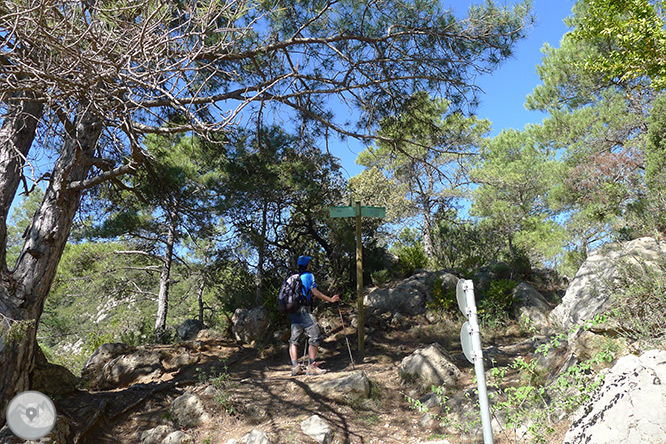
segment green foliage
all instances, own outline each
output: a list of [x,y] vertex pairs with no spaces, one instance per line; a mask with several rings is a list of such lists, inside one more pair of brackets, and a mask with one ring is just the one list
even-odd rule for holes
[[620,336],[632,341],[639,341],[644,348],[661,347],[663,343],[666,330],[666,261],[661,259],[656,263],[646,263],[628,262],[622,267],[617,267],[620,274],[612,284],[612,291],[611,306],[607,312],[608,322],[620,332]]
[[548,203],[547,192],[554,183],[560,168],[560,163],[553,159],[553,153],[548,146],[542,143],[535,128],[529,128],[525,131],[505,130],[486,144],[483,149],[477,165],[471,173],[471,178],[480,185],[475,191],[470,214],[480,218],[479,223],[489,231],[494,231],[503,242],[513,258],[519,250],[526,252],[532,262],[539,262],[561,246],[563,240],[558,236],[543,236],[543,233],[552,233],[558,225],[550,219],[551,213]]
[[593,42],[598,46],[605,49],[603,54],[578,60],[578,64],[588,71],[600,73],[609,78],[624,81],[638,77],[649,77],[655,88],[660,90],[666,87],[666,64],[664,64],[664,55],[666,51],[666,33],[664,29],[663,10],[664,3],[660,1],[642,0],[581,0],[576,4],[573,37],[574,39]]
[[392,246],[391,250],[398,258],[397,267],[397,272],[403,276],[408,276],[414,273],[414,270],[426,268],[428,262],[428,258],[425,251],[421,237],[415,229],[406,228],[398,235],[398,241]]
[[427,303],[427,308],[431,310],[440,310],[450,312],[458,309],[456,290],[456,287],[445,287],[441,278],[437,278],[433,284],[431,292],[431,298]]
[[[566,335],[555,335],[551,340],[539,346],[534,355],[528,358],[519,357],[504,367],[494,367],[489,370],[487,382],[491,413],[491,417],[497,415],[504,418],[505,429],[501,431],[502,435],[517,442],[525,442],[548,443],[563,413],[571,413],[584,404],[603,383],[603,374],[594,372],[600,363],[607,363],[615,359],[615,351],[609,348],[602,351],[590,359],[573,365],[555,377],[551,376],[552,369],[540,365],[538,355],[546,356],[554,352],[566,342]],[[465,391],[466,403],[470,405],[471,409],[466,409],[460,420],[451,420],[449,399],[443,388],[433,386],[431,389],[440,401],[441,413],[430,412],[418,400],[405,395],[411,408],[433,416],[441,426],[455,434],[469,432],[480,425],[478,390]],[[438,436],[442,438],[450,438],[447,433]]]
[[[475,116],[467,117],[458,112],[449,111],[449,102],[439,99],[432,99],[426,92],[417,92],[405,100],[400,115],[388,116],[381,120],[377,145],[370,147],[359,155],[357,163],[381,171],[386,177],[385,181],[395,184],[391,193],[403,193],[408,204],[403,211],[416,217],[422,228],[424,239],[424,248],[429,258],[435,255],[434,245],[433,220],[435,211],[448,208],[455,197],[462,197],[461,190],[466,181],[464,167],[474,153],[481,138],[489,131],[490,123],[485,120],[479,120]],[[403,200],[398,196],[393,199],[402,205]]]
[[519,283],[508,279],[499,279],[491,281],[488,289],[480,294],[478,305],[478,311],[480,323],[495,327],[504,325],[509,321],[515,300],[513,291]]
[[486,226],[469,220],[463,220],[459,218],[455,209],[448,209],[443,211],[438,211],[435,217],[434,239],[435,253],[433,260],[433,267],[440,269],[458,269],[464,275],[498,259],[497,255],[502,251],[503,243],[492,230],[488,230]]
[[383,269],[384,270],[379,270],[372,273],[371,272],[371,276],[372,282],[375,286],[380,287],[384,286],[389,280],[391,276],[391,274],[389,270]]
[[223,359],[222,363],[224,367],[222,371],[218,371],[211,369],[208,373],[199,368],[195,369],[200,383],[205,383],[209,384],[215,388],[214,400],[218,403],[228,415],[236,415],[238,411],[234,404],[232,394],[230,390],[235,384],[231,379]]

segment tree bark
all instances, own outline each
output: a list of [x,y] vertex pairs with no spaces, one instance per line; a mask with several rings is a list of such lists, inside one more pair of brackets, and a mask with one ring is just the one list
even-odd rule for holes
[[256,279],[257,283],[256,290],[256,304],[257,306],[261,305],[261,298],[263,279],[263,275],[266,251],[266,240],[268,221],[268,202],[264,200],[262,211],[262,219],[261,230],[258,248],[258,252],[257,275]]
[[25,164],[27,156],[35,136],[37,126],[41,117],[43,106],[40,102],[17,99],[8,100],[9,105],[0,130],[0,252],[0,260],[3,276],[7,273],[6,254],[7,230],[6,223],[10,207],[13,201],[22,176],[21,172]]
[[158,308],[155,326],[155,333],[157,340],[162,336],[166,328],[166,321],[168,309],[168,302],[170,282],[170,272],[173,260],[173,251],[174,247],[177,222],[177,214],[176,210],[171,210],[169,217],[169,224],[167,237],[165,254],[163,260],[163,264],[160,276],[160,281],[158,299]]
[[[73,182],[83,180],[87,177],[92,164],[90,160],[94,155],[102,127],[101,122],[86,109],[81,109],[74,123],[74,133],[65,137],[61,152],[52,172],[45,196],[26,233],[26,239],[13,272],[4,274],[0,294],[0,313],[2,317],[2,336],[0,342],[0,421],[4,424],[6,407],[14,395],[30,388],[29,379],[33,366],[36,343],[36,328],[71,229],[72,222],[80,203],[81,189],[67,186]],[[0,188],[7,191],[7,177],[0,177]]]

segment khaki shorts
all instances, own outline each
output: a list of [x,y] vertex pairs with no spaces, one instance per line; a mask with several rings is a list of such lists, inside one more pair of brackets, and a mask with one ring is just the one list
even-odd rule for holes
[[309,344],[313,346],[317,346],[321,343],[322,338],[316,318],[307,308],[302,308],[299,312],[290,314],[291,326],[291,335],[289,341],[290,344],[298,345],[302,339],[304,335],[307,335]]

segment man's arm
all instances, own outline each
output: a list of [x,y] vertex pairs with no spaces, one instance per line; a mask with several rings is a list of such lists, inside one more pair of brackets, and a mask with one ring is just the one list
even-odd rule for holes
[[320,291],[319,291],[317,287],[313,287],[315,288],[312,288],[312,294],[319,299],[332,303],[340,300],[339,295],[335,295],[331,297],[329,297],[324,294]]

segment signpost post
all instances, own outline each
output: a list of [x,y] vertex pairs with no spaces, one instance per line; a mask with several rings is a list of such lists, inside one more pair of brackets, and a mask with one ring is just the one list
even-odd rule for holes
[[483,430],[484,444],[493,444],[493,438],[486,384],[482,350],[475,299],[473,289],[473,282],[470,280],[459,279],[456,289],[456,295],[458,304],[460,311],[469,319],[463,325],[460,334],[461,343],[465,356],[469,362],[474,364],[477,379],[480,410]]
[[356,257],[357,279],[357,293],[358,301],[357,305],[358,315],[358,350],[362,358],[364,355],[364,318],[363,295],[362,247],[362,240],[361,221],[362,217],[370,217],[385,218],[386,210],[384,207],[373,207],[361,206],[360,200],[353,206],[330,207],[330,218],[338,218],[355,217],[356,221]]

